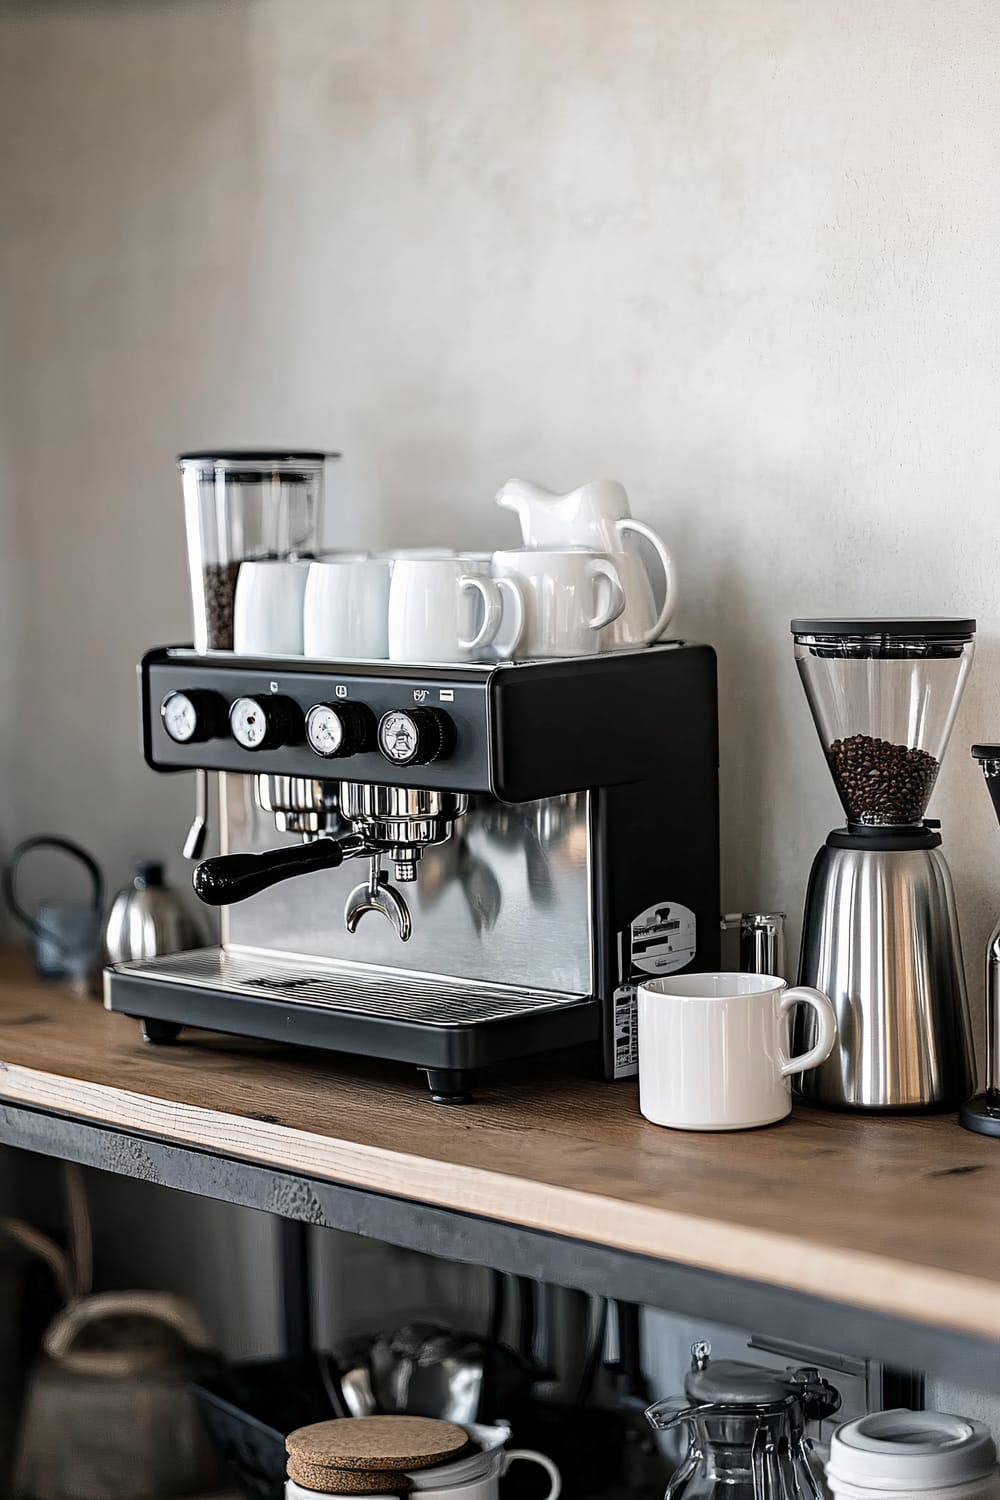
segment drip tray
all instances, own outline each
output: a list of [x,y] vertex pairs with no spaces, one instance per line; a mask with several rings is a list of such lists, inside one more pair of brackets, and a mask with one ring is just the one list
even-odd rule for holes
[[522,989],[487,983],[333,963],[329,967],[266,955],[215,948],[120,965],[105,972],[106,1008],[143,1019],[403,1061],[430,1068],[475,1069],[522,1056],[598,1041],[600,1011],[593,997]]

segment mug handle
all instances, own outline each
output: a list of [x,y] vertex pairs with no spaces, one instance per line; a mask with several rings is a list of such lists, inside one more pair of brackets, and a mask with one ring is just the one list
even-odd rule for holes
[[476,575],[467,575],[458,580],[458,586],[461,592],[479,592],[484,606],[484,620],[479,630],[469,639],[458,637],[458,647],[464,651],[474,651],[489,643],[495,638],[502,619],[502,601],[497,586],[492,579]]
[[619,535],[632,532],[646,539],[656,552],[664,575],[665,593],[663,604],[655,621],[642,637],[644,643],[649,644],[659,639],[667,627],[677,607],[677,576],[672,556],[663,539],[649,525],[630,517],[624,517],[615,522]]
[[796,986],[786,990],[780,1002],[780,1014],[785,1017],[798,1003],[810,1005],[816,1013],[819,1034],[816,1044],[804,1054],[783,1059],[781,1069],[782,1078],[816,1068],[828,1058],[837,1040],[838,1028],[834,1007],[828,996],[819,990],[805,986]]
[[[512,657],[523,636],[525,621],[525,606],[523,592],[516,578],[505,576],[493,580],[502,598],[510,600],[511,631],[501,640],[499,630],[491,643],[500,657],[507,658]],[[501,612],[506,615],[506,608]]]
[[602,557],[593,557],[589,565],[589,575],[593,580],[602,577],[609,583],[610,593],[608,606],[604,610],[599,609],[586,623],[591,630],[600,630],[614,621],[623,613],[626,603],[626,597],[618,571],[610,560]]
[[525,1449],[512,1449],[505,1452],[502,1474],[506,1475],[512,1463],[517,1460],[522,1460],[537,1463],[545,1469],[550,1479],[550,1490],[543,1500],[559,1500],[562,1486],[561,1474],[555,1463],[545,1455],[535,1450]]

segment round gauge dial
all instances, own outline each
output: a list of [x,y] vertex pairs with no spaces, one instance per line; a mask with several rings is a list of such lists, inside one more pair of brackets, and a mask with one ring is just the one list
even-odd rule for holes
[[378,729],[378,742],[380,751],[387,760],[401,765],[410,764],[415,760],[418,747],[419,733],[412,714],[402,711],[391,711],[382,716]]
[[347,757],[372,748],[374,743],[374,719],[369,709],[362,704],[341,702],[337,704],[319,703],[312,706],[306,714],[305,725],[306,740],[313,752],[325,758]]
[[306,739],[310,747],[316,754],[329,758],[335,757],[343,753],[345,738],[345,724],[341,713],[333,706],[326,704],[317,704],[310,708],[306,716]]
[[225,731],[225,701],[216,693],[208,690],[190,689],[168,693],[161,704],[160,713],[165,732],[177,744],[189,744],[212,738]]
[[248,697],[236,699],[230,710],[230,722],[233,739],[244,749],[255,750],[262,747],[268,735],[268,719],[264,707],[258,700]]
[[444,757],[449,741],[449,722],[444,714],[432,709],[414,709],[409,711],[391,710],[383,715],[378,724],[378,748],[386,760],[396,765],[425,764]]
[[190,694],[180,691],[173,691],[165,698],[161,707],[161,715],[165,731],[172,740],[180,744],[188,743],[195,739],[199,726],[199,718],[196,705]]

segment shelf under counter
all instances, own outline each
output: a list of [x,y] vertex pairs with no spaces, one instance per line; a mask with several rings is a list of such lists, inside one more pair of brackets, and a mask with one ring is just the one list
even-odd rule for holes
[[939,1372],[973,1385],[1000,1388],[1000,1143],[960,1131],[953,1116],[877,1118],[798,1110],[781,1126],[737,1134],[687,1134],[658,1129],[639,1117],[636,1087],[544,1071],[491,1077],[473,1103],[450,1109],[431,1104],[423,1076],[411,1068],[193,1031],[168,1048],[145,1046],[137,1022],[36,980],[24,953],[0,956],[0,1142],[472,1263],[483,1264],[826,1348]]

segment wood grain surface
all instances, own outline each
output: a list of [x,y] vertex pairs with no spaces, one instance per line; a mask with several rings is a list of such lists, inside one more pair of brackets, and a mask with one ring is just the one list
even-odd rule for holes
[[136,1022],[34,980],[22,955],[0,954],[0,1097],[232,1157],[800,1290],[936,1325],[1000,1338],[1000,1143],[963,1132],[952,1117],[876,1118],[797,1110],[789,1121],[763,1130],[720,1135],[676,1133],[649,1125],[638,1113],[636,1087],[568,1076],[497,1077],[467,1106],[448,1109],[431,1104],[423,1075],[414,1069],[191,1031],[174,1047],[145,1047]]

